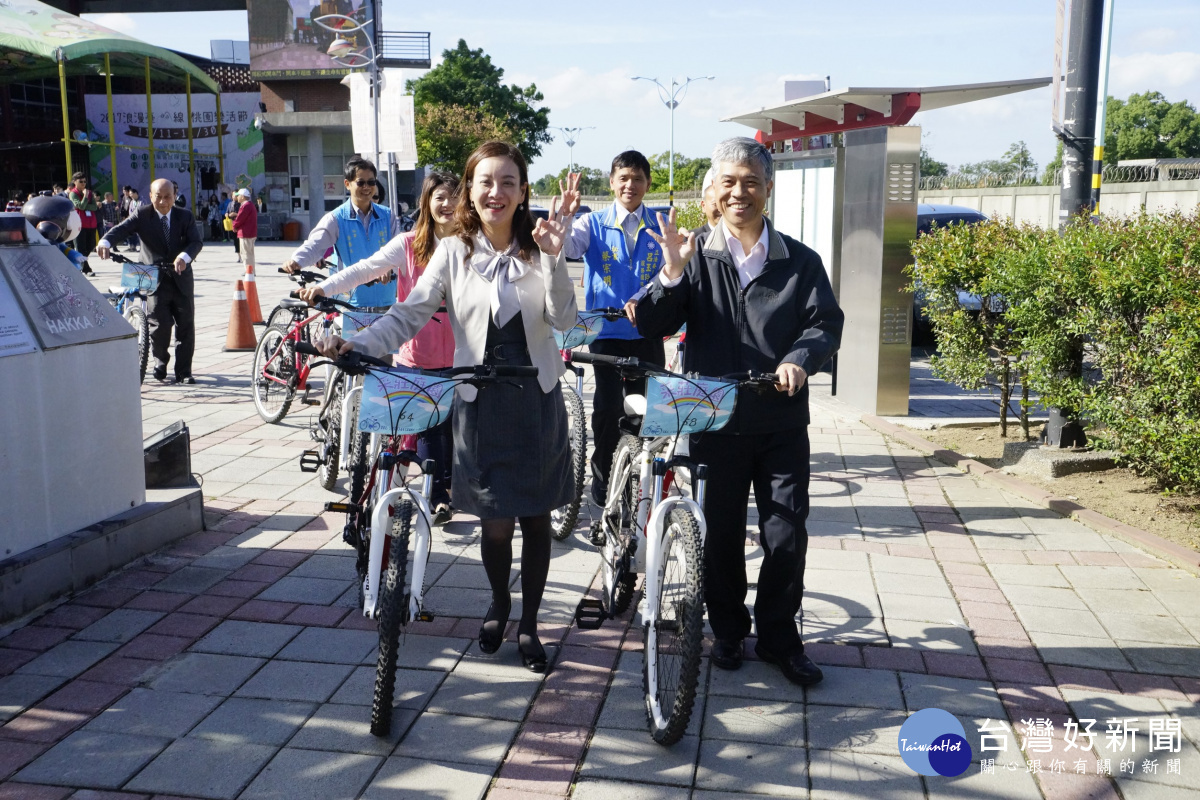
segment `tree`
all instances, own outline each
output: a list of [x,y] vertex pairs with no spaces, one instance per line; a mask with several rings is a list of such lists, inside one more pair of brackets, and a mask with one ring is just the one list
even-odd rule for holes
[[[674,158],[674,185],[676,189],[688,189],[699,190],[706,172],[712,165],[711,158],[701,157],[692,159],[677,153]],[[665,193],[670,190],[670,152],[663,152],[649,158],[651,166],[651,179],[650,192]]]
[[[544,99],[534,83],[525,88],[503,84],[504,70],[494,65],[482,49],[469,49],[465,41],[460,38],[456,48],[443,51],[443,62],[419,78],[408,82],[407,87],[414,97],[414,104],[418,117],[437,106],[470,109],[484,125],[497,124],[510,133],[508,139],[519,148],[527,161],[541,155],[543,143],[549,143],[549,108],[537,105]],[[445,134],[439,127],[425,130],[426,147],[439,151],[451,150],[457,147],[442,147],[433,143]],[[420,147],[421,133],[418,129],[418,160],[427,163]],[[462,170],[463,162],[451,165],[457,172]]]
[[1041,182],[1045,185],[1052,185],[1057,184],[1059,179],[1057,173],[1063,167],[1063,158],[1064,148],[1062,140],[1060,138],[1056,143],[1056,154],[1053,160],[1046,165]]
[[958,171],[962,174],[975,177],[982,177],[990,175],[1015,175],[1024,176],[1036,173],[1037,165],[1026,144],[1023,140],[1011,144],[1001,158],[972,163],[961,164]]
[[1037,164],[1025,142],[1022,140],[1011,145],[1001,159],[1022,172],[1037,171]]
[[1200,117],[1195,108],[1185,101],[1171,103],[1159,92],[1152,91],[1141,94],[1133,94],[1125,101],[1112,97],[1107,97],[1105,135],[1105,163],[1114,164],[1120,160],[1158,158],[1189,158],[1200,157]]
[[497,140],[515,143],[516,136],[501,120],[481,109],[452,105],[432,104],[416,109],[416,141],[419,161],[423,165],[452,172],[460,175],[471,152],[486,141]]
[[921,177],[932,176],[944,176],[949,174],[949,168],[948,164],[933,159],[926,147],[923,144],[920,150],[920,164],[919,173]]
[[[589,196],[611,196],[611,191],[609,185],[608,174],[598,169],[583,167],[577,167],[580,177],[579,190],[582,195]],[[565,182],[568,170],[565,166],[557,175],[548,174],[533,183],[531,190],[533,194],[541,196],[549,196],[558,195],[560,188],[560,182]]]

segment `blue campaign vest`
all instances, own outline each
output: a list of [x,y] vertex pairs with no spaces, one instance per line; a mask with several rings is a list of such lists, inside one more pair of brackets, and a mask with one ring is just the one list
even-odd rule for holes
[[[648,234],[648,230],[659,231],[656,221],[647,221],[647,213],[643,211],[632,258],[628,252],[627,243],[623,230],[616,223],[616,203],[602,214],[594,212],[588,215],[590,242],[584,255],[585,267],[586,308],[621,307],[640,289],[656,276],[662,264],[661,250]],[[599,338],[622,339],[628,340],[641,338],[631,323],[626,319],[605,323]]]
[[[332,212],[338,224],[338,237],[334,247],[339,267],[330,270],[335,273],[343,267],[355,264],[374,255],[389,241],[391,232],[391,210],[384,206],[373,203],[374,213],[365,231],[351,201],[347,201]],[[396,302],[396,284],[393,282],[371,286],[358,286],[351,292],[349,302],[358,307],[389,307]]]

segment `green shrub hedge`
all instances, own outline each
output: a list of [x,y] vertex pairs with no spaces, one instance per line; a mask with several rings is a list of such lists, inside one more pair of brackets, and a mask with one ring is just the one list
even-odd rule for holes
[[[1159,480],[1165,488],[1200,490],[1200,213],[1173,213],[1075,223],[1061,233],[996,220],[975,226],[958,225],[937,229],[914,242],[911,276],[927,298],[926,311],[940,344],[933,368],[938,376],[966,388],[996,385],[1005,408],[1014,383],[1037,393],[1044,404],[1079,411],[1098,444],[1119,450],[1124,463]],[[979,296],[983,307],[978,314],[969,313],[958,299],[959,288]],[[1083,372],[1073,369],[1082,354]]]

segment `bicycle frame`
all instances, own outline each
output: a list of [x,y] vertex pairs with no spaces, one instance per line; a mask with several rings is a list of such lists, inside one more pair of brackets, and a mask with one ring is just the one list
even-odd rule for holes
[[[294,343],[302,341],[301,330],[321,317],[329,317],[334,316],[319,312],[301,321],[294,319],[289,328],[287,335],[280,341],[280,345],[265,362],[261,377],[286,387],[288,382],[280,379],[268,373],[267,366],[280,356],[286,342],[290,341]],[[296,391],[307,390],[307,379],[311,370],[308,359],[302,359],[298,356],[294,356],[296,361],[297,379]]]
[[347,468],[350,451],[352,436],[356,434],[357,418],[352,420],[350,412],[356,395],[361,395],[363,388],[362,376],[346,376],[346,390],[343,396],[341,414],[341,438],[340,442],[341,450],[339,463]]

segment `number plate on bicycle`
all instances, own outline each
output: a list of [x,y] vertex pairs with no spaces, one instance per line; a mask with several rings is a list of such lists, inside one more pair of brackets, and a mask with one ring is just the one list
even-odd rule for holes
[[455,382],[435,376],[389,372],[370,372],[364,379],[362,399],[359,414],[358,430],[365,432],[398,435],[419,433],[435,426],[449,418]]
[[553,331],[559,350],[572,349],[590,344],[597,338],[603,327],[604,321],[602,317],[591,315],[587,316],[581,315],[576,325],[567,331]]
[[672,436],[681,433],[688,434],[719,429],[727,423],[734,410],[737,393],[737,383],[681,377],[649,376],[646,387],[646,409],[640,433],[642,437]]
[[159,280],[157,267],[152,265],[145,265],[125,262],[122,266],[121,288],[153,293],[157,289]]
[[342,312],[342,336],[347,337],[355,334],[369,327],[376,321],[381,318],[385,314],[376,312],[352,311],[346,310]]

